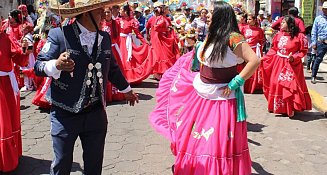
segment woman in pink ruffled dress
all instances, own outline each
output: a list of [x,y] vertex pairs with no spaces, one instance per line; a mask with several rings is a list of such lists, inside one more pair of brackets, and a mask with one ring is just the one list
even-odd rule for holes
[[[251,174],[251,162],[247,139],[247,131],[246,116],[242,86],[246,80],[255,72],[260,63],[256,55],[240,33],[233,9],[227,2],[220,1],[213,3],[209,10],[208,18],[210,21],[209,32],[205,42],[200,45],[194,56],[194,52],[190,52],[179,58],[172,68],[166,71],[161,80],[156,95],[157,99],[157,103],[154,110],[150,113],[150,122],[155,129],[161,134],[170,140],[172,152],[176,156],[173,168],[174,175],[246,175]],[[236,66],[244,61],[248,62],[245,67],[238,75]],[[190,69],[200,61],[200,72],[195,72]]]

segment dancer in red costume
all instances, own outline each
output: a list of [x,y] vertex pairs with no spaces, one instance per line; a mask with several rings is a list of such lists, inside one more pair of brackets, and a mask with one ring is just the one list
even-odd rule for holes
[[244,27],[246,27],[248,25],[247,22],[247,18],[248,14],[246,13],[242,13],[237,16],[239,19],[239,21],[238,26],[240,31],[242,31]]
[[[131,7],[127,4],[122,6],[120,10],[121,18],[117,19],[120,25],[120,41],[119,46],[121,51],[122,57],[122,62],[124,70],[123,71],[129,83],[136,84],[147,78],[152,72],[152,67],[153,69],[154,64],[152,59],[147,59],[151,53],[149,50],[149,46],[146,41],[140,33],[138,29],[139,25],[138,21],[133,17],[133,13]],[[142,43],[142,45],[138,46],[135,45],[132,40],[132,35],[133,31],[137,37]]]
[[[241,33],[243,34],[246,39],[246,40],[250,46],[259,58],[263,57],[262,56],[262,51],[265,40],[264,32],[259,26],[258,21],[255,15],[251,14],[249,14],[247,18],[248,25],[242,27]],[[262,72],[261,68],[258,68],[254,74],[245,82],[244,87],[244,92],[247,93],[253,93],[256,91],[261,91],[262,89]]]
[[278,114],[285,114],[291,117],[294,115],[294,111],[312,110],[312,106],[311,99],[306,84],[303,71],[303,67],[301,59],[307,55],[308,45],[306,37],[304,34],[300,33],[293,17],[289,16],[285,16],[281,25],[281,31],[274,36],[273,40],[272,47],[262,60],[263,74],[263,88],[264,94],[268,102],[268,111]]
[[[102,30],[107,32],[110,36],[111,40],[111,44],[112,52],[115,58],[117,63],[119,66],[121,70],[123,70],[122,59],[122,54],[121,52],[118,44],[120,40],[120,26],[117,20],[113,19],[112,18],[112,9],[108,7],[107,6],[104,10],[104,18],[101,24],[102,28]],[[119,92],[118,91],[118,90],[112,83],[108,81],[107,86],[107,94],[106,101],[108,102],[117,101],[121,101],[125,100],[124,94]]]
[[[21,12],[18,10],[12,10],[9,14],[8,20],[6,22],[3,26],[2,28],[9,36],[9,37],[16,46],[17,44],[17,48],[20,44],[20,41],[23,36],[22,29],[22,19]],[[24,86],[24,82],[23,75],[20,71],[20,67],[16,65],[14,65],[14,71],[16,78],[17,79],[19,88],[23,87]]]
[[[0,41],[1,45],[0,50],[0,113],[0,172],[6,172],[14,170],[17,167],[19,158],[22,154],[21,125],[20,122],[20,101],[18,85],[13,70],[13,63],[17,64],[21,66],[26,66],[28,59],[28,54],[23,54],[22,49],[15,44],[11,40],[6,33],[0,31]],[[25,41],[21,45],[25,47],[29,44]],[[0,29],[2,26],[2,22],[0,19]]]
[[155,56],[151,59],[156,60],[156,65],[153,70],[154,76],[156,79],[160,80],[161,77],[163,73],[173,65],[179,57],[180,55],[178,45],[176,41],[176,36],[174,31],[171,26],[171,22],[169,18],[166,16],[169,12],[169,7],[167,6],[162,6],[157,9],[158,10],[160,15],[156,17],[153,27],[151,30],[151,36],[152,52],[153,52],[152,56]]

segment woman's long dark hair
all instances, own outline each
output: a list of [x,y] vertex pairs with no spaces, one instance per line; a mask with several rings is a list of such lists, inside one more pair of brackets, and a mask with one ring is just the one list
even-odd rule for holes
[[117,30],[117,27],[119,27],[117,23],[117,21],[112,19],[112,37],[115,38],[115,39],[119,37],[119,34]]
[[214,9],[212,16],[211,23],[209,27],[209,31],[205,45],[201,56],[204,56],[205,51],[206,51],[211,44],[213,44],[213,49],[210,55],[209,60],[210,62],[218,60],[223,60],[227,52],[228,47],[229,43],[229,38],[231,33],[234,32],[240,33],[237,22],[235,14],[233,8],[227,3],[223,1],[217,1],[213,3]]
[[287,24],[289,32],[291,36],[291,40],[292,39],[296,36],[297,36],[299,32],[299,28],[296,26],[294,17],[293,17],[290,15],[286,15],[285,17],[284,15],[283,21],[284,19]]
[[15,20],[17,22],[15,23],[21,24],[22,22],[22,17],[21,12],[22,11],[15,9],[9,12],[9,16]]
[[130,4],[125,4],[123,7],[123,9],[126,13],[128,16],[129,18],[131,15],[131,9],[129,5]]

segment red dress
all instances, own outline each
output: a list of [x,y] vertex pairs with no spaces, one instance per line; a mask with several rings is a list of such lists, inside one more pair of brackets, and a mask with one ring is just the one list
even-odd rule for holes
[[[119,33],[120,35],[120,28],[119,24],[116,20],[112,20],[109,22],[104,21],[100,24],[102,25],[102,30],[108,32],[111,38],[111,44],[112,52],[115,58],[117,63],[122,71],[123,75],[124,73],[124,71],[122,63],[122,55],[118,43],[119,45],[120,38]],[[121,101],[125,100],[125,97],[123,93],[117,92],[119,91],[112,83],[108,81],[107,86],[107,94],[106,101],[108,102],[117,101]],[[114,29],[113,28],[115,25],[115,35],[112,33],[114,33]]]
[[[34,78],[34,82],[36,86],[37,90],[35,95],[32,101],[33,104],[42,108],[47,109],[51,108],[51,104],[47,101],[44,98],[49,87],[51,83],[51,77],[41,77],[35,76],[34,71],[34,69],[32,69],[32,71],[30,75],[28,75]],[[41,39],[36,48],[36,52],[37,54],[39,53],[46,42],[46,39]]]
[[[120,38],[119,47],[121,51],[122,57],[122,63],[124,71],[125,76],[129,83],[135,83],[133,84],[139,83],[150,75],[152,71],[153,65],[154,65],[151,59],[147,59],[149,52],[149,46],[143,37],[140,33],[138,29],[140,23],[134,18],[126,17],[117,19],[120,25]],[[137,38],[141,40],[142,45],[138,46],[135,45],[132,40],[132,32],[134,32]]]
[[[263,57],[262,56],[262,51],[264,43],[265,38],[263,30],[260,27],[247,25],[248,26],[243,26],[241,32],[244,36],[247,42],[259,58]],[[244,85],[244,92],[247,93],[251,93],[251,94],[258,90],[261,91],[262,89],[262,71],[260,67],[259,67],[253,75],[247,80],[246,81]],[[241,66],[242,68],[240,69],[243,69],[246,63],[245,63]]]
[[153,58],[152,59],[156,61],[156,65],[154,68],[153,73],[162,74],[174,64],[179,57],[180,55],[178,45],[176,41],[176,37],[175,32],[171,29],[168,27],[172,25],[171,24],[170,19],[161,15],[157,17],[156,17],[155,21],[152,26],[151,32],[152,54]]
[[154,14],[146,23],[146,30],[151,32],[149,32],[150,36],[150,43],[151,41],[151,40],[153,32],[150,30],[153,29],[154,24],[156,20],[156,16]]
[[[17,167],[19,158],[22,154],[22,148],[20,116],[20,101],[19,90],[17,86],[11,85],[15,82],[17,83],[15,76],[13,72],[13,65],[14,63],[21,66],[25,66],[28,61],[28,55],[22,55],[22,50],[15,44],[9,39],[8,35],[4,33],[0,33],[0,41],[1,45],[0,50],[0,112],[0,172],[5,172],[14,170]],[[15,92],[13,87],[17,87]],[[9,71],[12,78],[10,78]]]
[[248,26],[248,24],[246,23],[239,23],[238,26],[239,30],[242,31],[244,27]]
[[[15,25],[8,25],[10,26],[6,28],[6,32],[9,36],[9,37],[14,44],[18,46],[20,45],[20,40],[21,40],[23,36],[22,29],[22,25],[24,24],[19,24]],[[14,71],[18,82],[19,88],[23,87],[24,86],[24,82],[23,75],[20,70],[20,67],[18,65],[14,65]],[[3,25],[6,26],[7,24]]]
[[[291,117],[296,111],[312,110],[312,105],[310,95],[309,95],[303,71],[303,67],[301,59],[306,55],[308,48],[308,44],[305,34],[300,33],[292,39],[289,33],[283,32],[278,32],[273,39],[272,47],[262,60],[263,84],[263,88],[264,94],[268,102],[268,111],[279,114],[286,114]],[[292,54],[294,58],[294,62],[289,62],[288,56]]]

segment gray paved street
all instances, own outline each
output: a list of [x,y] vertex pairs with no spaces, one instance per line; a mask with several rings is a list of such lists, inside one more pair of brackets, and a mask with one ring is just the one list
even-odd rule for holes
[[[293,120],[286,117],[276,116],[267,112],[266,107],[267,104],[262,94],[246,95],[246,104],[249,115],[248,126],[248,135],[251,155],[253,162],[253,174],[301,175],[302,174],[310,175],[327,174],[327,120],[321,113],[314,110],[310,112],[297,113]],[[141,102],[134,107],[130,107],[126,104],[110,104],[107,109],[109,124],[105,148],[105,155],[103,167],[103,175],[130,175],[134,174],[159,175],[167,175],[171,174],[171,167],[174,159],[170,152],[170,144],[150,127],[148,120],[148,114],[153,109],[155,102],[155,91],[158,83],[152,79],[148,79],[139,86],[134,87],[135,91],[140,93]],[[52,153],[51,138],[49,132],[50,128],[48,115],[46,111],[41,111],[34,106],[30,104],[31,99],[35,93],[21,95],[25,96],[21,101],[23,145],[23,155],[18,168],[13,174],[22,175],[30,175],[48,174],[53,154]],[[74,161],[72,174],[81,174],[83,165],[82,160],[81,142],[77,141],[75,147]],[[326,83],[320,83],[317,87],[326,89]]]

